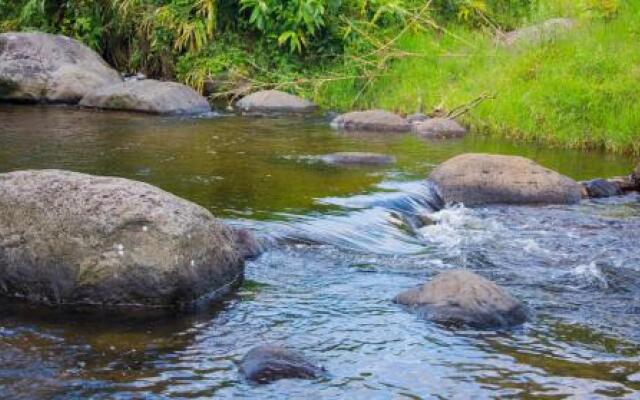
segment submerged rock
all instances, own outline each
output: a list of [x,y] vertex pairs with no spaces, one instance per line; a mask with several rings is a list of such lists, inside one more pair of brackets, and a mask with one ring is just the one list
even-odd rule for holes
[[570,204],[577,203],[582,197],[582,186],[570,178],[545,168],[534,162],[523,157],[485,154],[468,153],[450,159],[439,166],[428,176],[438,187],[443,198],[446,203],[462,203],[467,206],[473,206],[491,204]]
[[316,105],[305,99],[277,90],[265,90],[253,93],[244,97],[236,103],[236,107],[241,110],[251,112],[275,112],[304,113],[315,111]]
[[422,137],[440,139],[463,137],[468,131],[456,121],[452,119],[444,118],[432,118],[419,122],[413,123],[413,131]]
[[622,191],[619,185],[614,182],[608,180],[602,179],[593,179],[595,180],[587,181],[582,183],[586,190],[588,197],[593,198],[603,198],[621,195]]
[[356,111],[347,113],[339,116],[331,122],[331,126],[335,129],[358,131],[379,131],[402,132],[410,132],[411,126],[405,119],[400,116],[390,112],[381,110],[370,110],[368,111]]
[[525,322],[527,318],[526,308],[505,290],[494,283],[470,271],[461,269],[441,273],[421,287],[409,290],[399,294],[394,301],[399,304],[415,307],[427,318],[435,322],[447,325],[466,326],[479,329],[504,328],[516,326]]
[[96,88],[121,82],[119,74],[107,65],[97,53],[78,41],[64,36],[41,33],[11,32],[0,34],[0,100],[23,102],[54,102],[75,104],[85,95]]
[[95,176],[59,170],[30,170],[0,174],[0,297],[19,298],[31,303],[54,305],[122,307],[146,306],[156,308],[179,308],[217,299],[242,284],[244,263],[232,229],[219,222],[204,208],[147,184],[120,178]]
[[382,154],[362,152],[339,152],[325,155],[319,157],[319,160],[327,164],[334,165],[359,165],[380,166],[392,164],[396,162],[395,157]]
[[554,19],[550,19],[539,24],[526,27],[509,32],[503,35],[503,37],[499,40],[508,46],[520,44],[540,44],[554,39],[564,33],[568,32],[576,26],[576,22],[574,20],[567,18],[556,18]]
[[303,354],[275,345],[262,345],[254,348],[249,351],[240,362],[240,371],[245,378],[252,382],[261,384],[268,383],[278,380],[295,378],[300,379],[313,379],[320,376],[325,372],[322,368],[315,365],[306,359]]
[[143,112],[159,114],[196,114],[208,112],[212,109],[207,100],[192,89],[184,85],[173,82],[165,82],[149,79],[143,80],[133,80],[99,88],[88,93],[80,102],[80,106],[107,109]]

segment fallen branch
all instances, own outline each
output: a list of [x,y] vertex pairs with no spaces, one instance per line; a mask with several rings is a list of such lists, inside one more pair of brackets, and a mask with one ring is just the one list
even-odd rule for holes
[[446,117],[450,119],[455,119],[465,114],[478,106],[487,99],[495,97],[493,95],[487,92],[481,93],[481,95],[467,103],[458,106],[454,108],[448,113]]

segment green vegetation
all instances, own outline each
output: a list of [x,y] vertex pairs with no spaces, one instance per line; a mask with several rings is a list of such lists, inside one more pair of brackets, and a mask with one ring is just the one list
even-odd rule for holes
[[[640,154],[640,104],[634,99],[640,88],[640,4],[628,0],[193,0],[0,0],[0,29],[58,32],[80,39],[101,53],[116,69],[167,79],[178,79],[202,91],[206,82],[215,88],[216,96],[230,99],[251,89],[278,88],[310,97],[326,108],[341,109],[380,107],[408,114],[420,110],[445,112],[474,103],[461,118],[478,132],[566,147],[606,149],[610,151]],[[495,38],[503,32],[556,17],[570,17],[578,21],[577,29],[544,43],[507,48],[496,44]]]

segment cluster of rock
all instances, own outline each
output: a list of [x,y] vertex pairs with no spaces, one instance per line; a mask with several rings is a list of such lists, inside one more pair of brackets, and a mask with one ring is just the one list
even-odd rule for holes
[[369,110],[367,111],[357,111],[351,112],[338,116],[331,122],[331,126],[335,129],[349,131],[390,132],[398,132],[402,133],[413,132],[424,138],[435,139],[457,138],[462,137],[466,134],[467,130],[456,121],[448,118],[429,118],[425,116],[418,117],[412,116],[405,118],[393,113],[382,110]]
[[145,112],[159,114],[193,114],[211,111],[207,100],[188,87],[177,83],[152,80],[125,80],[96,53],[80,42],[64,36],[41,33],[10,32],[0,34],[0,101],[79,104],[86,107]]

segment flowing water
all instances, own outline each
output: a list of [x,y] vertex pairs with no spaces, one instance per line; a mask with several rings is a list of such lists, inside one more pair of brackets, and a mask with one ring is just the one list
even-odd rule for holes
[[[628,174],[633,160],[619,156],[548,149],[471,136],[461,141],[429,142],[410,135],[352,135],[332,132],[323,118],[246,118],[214,114],[198,118],[170,118],[121,113],[84,111],[72,108],[11,106],[0,106],[0,172],[31,168],[60,168],[95,174],[120,176],[148,182],[202,205],[231,224],[246,226],[274,243],[262,257],[247,263],[245,286],[218,307],[201,313],[151,320],[79,315],[6,304],[0,307],[0,397],[34,399],[63,398],[245,398],[250,399],[317,398],[373,399],[404,398],[480,399],[489,398],[640,398],[640,198],[636,195],[581,203],[574,206],[455,208],[434,211],[433,190],[423,179],[435,165],[456,154],[473,151],[523,155],[577,179]],[[483,332],[445,329],[420,319],[389,301],[399,292],[424,282],[441,270],[467,266],[502,285],[528,305],[532,320],[516,330]],[[266,342],[282,343],[299,350],[327,368],[328,376],[312,381],[286,380],[263,386],[250,385],[239,376],[236,363],[251,347]],[[336,168],[315,163],[313,156],[337,151],[372,151],[395,155],[399,163],[386,168]],[[411,221],[417,214],[427,214],[434,223],[420,228]]]

